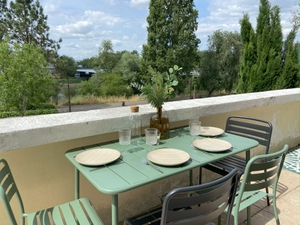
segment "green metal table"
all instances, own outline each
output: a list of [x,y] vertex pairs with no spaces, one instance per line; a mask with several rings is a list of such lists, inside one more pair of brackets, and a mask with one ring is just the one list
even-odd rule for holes
[[[182,150],[190,154],[191,159],[186,163],[176,166],[171,167],[155,165],[161,172],[150,166],[146,165],[141,162],[141,158],[146,158],[151,146],[145,144],[139,145],[129,145],[125,147],[120,145],[117,141],[68,150],[65,155],[75,167],[75,199],[79,198],[79,171],[98,190],[104,194],[108,194],[112,196],[112,225],[118,225],[118,194],[153,182],[186,171],[190,171],[190,178],[193,169],[235,154],[246,151],[246,158],[250,159],[250,154],[248,150],[254,147],[258,146],[258,142],[252,139],[246,138],[231,134],[225,133],[217,138],[231,143],[233,147],[227,151],[215,153],[208,153],[194,148],[191,144],[194,138],[189,133],[189,127],[175,129],[170,131],[170,138],[166,140],[161,141],[159,145],[152,147],[152,150],[167,147]],[[117,160],[107,165],[94,167],[86,166],[79,164],[75,159],[76,155],[84,151],[99,147],[104,148],[111,148],[121,151],[121,157]],[[205,137],[196,137],[200,139]]]

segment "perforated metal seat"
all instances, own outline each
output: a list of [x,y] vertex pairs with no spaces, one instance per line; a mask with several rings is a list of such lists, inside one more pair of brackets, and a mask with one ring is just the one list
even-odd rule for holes
[[[265,147],[265,154],[269,154],[269,148],[271,140],[272,132],[273,128],[271,123],[267,121],[255,118],[240,116],[230,116],[227,120],[226,125],[225,132],[245,137],[254,139],[258,141],[259,145]],[[245,168],[246,164],[246,158],[234,155],[221,160],[220,160],[204,166],[200,167],[199,174],[199,183],[202,183],[202,168],[204,168],[219,174],[222,175],[226,175],[230,171],[235,168],[239,170],[241,174],[244,173]],[[267,203],[269,206],[269,200],[267,197]]]
[[205,184],[183,187],[172,190],[166,196],[161,207],[156,208],[148,212],[135,216],[124,221],[124,224],[138,225],[143,224],[158,224],[162,225],[169,224],[191,224],[204,225],[208,224],[217,218],[220,220],[220,215],[224,212],[226,208],[228,209],[226,217],[226,225],[230,225],[231,212],[239,179],[239,172],[235,169],[225,176],[217,180]]
[[[83,198],[76,200],[63,204],[46,209],[35,212],[29,213],[25,213],[23,203],[12,174],[8,164],[5,159],[0,159],[0,198],[3,204],[11,225],[15,225],[19,224],[23,225],[27,224],[30,225],[34,225],[38,224],[43,225],[66,225],[84,225],[89,224],[98,225],[102,225],[103,223],[89,200],[85,198]],[[15,198],[19,204],[20,215],[19,219],[15,218],[13,209],[10,204],[11,200]]]

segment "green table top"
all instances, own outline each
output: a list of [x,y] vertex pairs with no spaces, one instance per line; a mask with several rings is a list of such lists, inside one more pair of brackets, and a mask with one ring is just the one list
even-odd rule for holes
[[[151,147],[153,150],[167,147],[182,150],[190,154],[191,159],[186,163],[176,166],[164,166],[156,165],[163,173],[156,170],[150,166],[142,163],[140,158],[147,158],[147,153],[149,152],[150,146],[145,144],[122,146],[117,141],[96,145],[73,149],[66,152],[66,156],[75,167],[94,185],[96,189],[103,193],[108,194],[115,195],[173,175],[199,167],[212,162],[250,149],[258,145],[257,141],[231,134],[225,133],[221,136],[217,137],[218,139],[225,140],[231,143],[233,148],[228,151],[215,153],[207,153],[197,149],[193,148],[191,144],[194,138],[189,133],[188,127],[176,129],[170,131],[170,139],[164,140],[158,145]],[[121,152],[121,157],[117,160],[109,164],[101,166],[85,166],[78,163],[75,159],[76,155],[84,151],[99,147],[104,148],[110,148],[118,150]],[[205,138],[200,136],[196,139]]]

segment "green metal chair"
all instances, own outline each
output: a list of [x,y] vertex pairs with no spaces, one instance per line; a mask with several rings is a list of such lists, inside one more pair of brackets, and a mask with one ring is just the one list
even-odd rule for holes
[[[3,204],[11,225],[16,225],[18,224],[25,225],[25,218],[28,225],[35,225],[39,224],[44,225],[66,225],[84,225],[89,224],[98,225],[103,224],[97,213],[89,200],[85,198],[78,199],[70,202],[28,214],[24,212],[24,208],[23,203],[12,174],[8,164],[5,159],[0,159],[0,199],[2,200]],[[16,219],[15,215],[10,203],[12,199],[17,199],[19,205],[20,213],[19,219]]]
[[[272,200],[273,208],[276,221],[276,225],[280,225],[277,209],[276,202],[276,191],[278,182],[284,161],[288,149],[288,145],[285,145],[283,149],[279,151],[274,153],[270,153],[266,155],[262,155],[256,156],[250,159],[246,166],[244,174],[238,191],[235,200],[235,204],[232,210],[232,214],[234,217],[234,225],[238,225],[238,216],[240,211],[247,208],[247,225],[251,225],[251,205],[263,198],[269,196]],[[272,193],[268,193],[264,191],[266,187],[269,187],[272,186]]]
[[[243,116],[229,116],[226,122],[225,132],[253,139],[258,141],[259,145],[265,149],[265,154],[268,154],[271,140],[272,132],[273,128],[271,123],[267,121],[256,118],[247,117]],[[232,169],[236,168],[242,173],[245,171],[246,161],[245,157],[241,157],[237,155],[232,155],[234,156],[227,157],[223,159],[203,166],[206,169],[212,171],[221,175],[225,175]],[[202,181],[202,167],[200,167],[199,174],[199,183],[203,182]],[[268,206],[270,205],[268,197],[267,202]],[[268,189],[265,190],[268,192]]]
[[238,182],[239,184],[239,173],[237,169],[233,169],[229,174],[214,181],[205,184],[183,187],[178,188],[171,191],[167,194],[161,206],[150,211],[125,220],[124,225],[128,224],[133,225],[151,224],[152,225],[180,224],[193,225],[191,224],[204,225],[208,225],[217,218],[221,219],[221,214],[228,208],[226,219],[226,225],[230,225],[231,211],[236,193]]

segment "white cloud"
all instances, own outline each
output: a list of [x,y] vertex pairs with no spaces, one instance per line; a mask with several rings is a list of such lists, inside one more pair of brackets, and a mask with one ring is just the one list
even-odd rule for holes
[[118,4],[118,1],[116,0],[105,0],[105,3],[106,1],[109,5],[113,6]]
[[[239,22],[243,17],[244,13],[249,13],[250,21],[254,29],[256,28],[256,22],[259,11],[259,0],[254,1],[244,0],[211,0],[209,6],[207,7],[208,13],[207,17],[202,17],[198,19],[198,29],[196,33],[201,40],[201,49],[206,48],[207,35],[213,35],[213,32],[219,29],[226,31],[235,31],[240,32],[240,26]],[[293,9],[297,8],[297,4],[292,0],[281,1],[279,0],[270,0],[271,7],[278,5],[281,9],[281,23],[283,27],[283,34],[287,35],[291,28],[291,23],[290,25],[289,18],[291,17]]]
[[44,10],[46,14],[50,14],[55,13],[59,10],[59,7],[57,5],[51,4],[47,4],[46,6],[45,4]]
[[112,42],[112,43],[114,47],[116,46],[120,46],[122,44],[120,40],[115,39],[110,41]]
[[68,24],[57,26],[57,31],[58,31],[63,34],[64,33],[85,33],[92,28],[92,23],[89,21],[79,21],[73,24]]
[[124,21],[122,18],[113,16],[109,14],[103,13],[105,12],[95,11],[88,10],[84,12],[83,18],[87,19],[91,21],[95,22],[108,26],[113,26],[116,24]]
[[[99,1],[89,0],[40,0],[42,6],[46,15],[48,15],[48,24],[50,27],[50,34],[52,39],[57,40],[61,37],[63,40],[59,54],[63,54],[71,56],[77,59],[88,58],[97,54],[99,46],[103,40],[112,40],[115,51],[130,50],[142,50],[142,45],[147,43],[147,25],[146,18],[149,12],[148,8],[150,0],[103,0]],[[207,35],[212,35],[214,31],[220,29],[228,31],[235,31],[240,32],[239,20],[243,17],[243,13],[248,13],[253,27],[256,28],[256,21],[259,9],[259,4],[260,0],[211,0],[207,1],[199,0],[195,0],[195,4],[199,12],[197,37],[201,39],[200,49],[202,50],[206,48]],[[298,11],[297,0],[269,0],[271,6],[278,5],[281,7],[281,21],[285,35],[291,30],[291,24],[289,20],[292,14],[291,11]]]
[[129,3],[131,7],[141,9],[148,9],[148,7],[150,0],[130,0],[130,3]]

